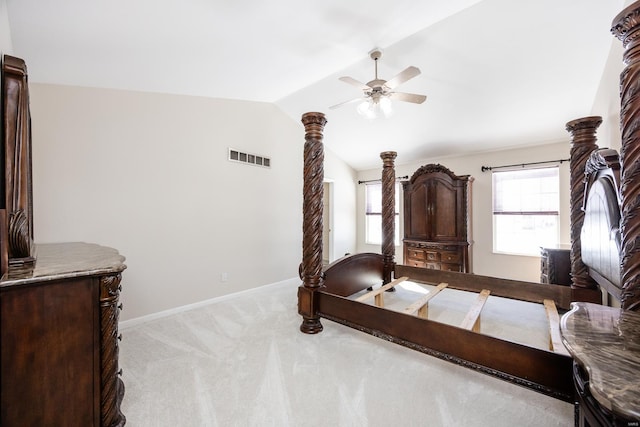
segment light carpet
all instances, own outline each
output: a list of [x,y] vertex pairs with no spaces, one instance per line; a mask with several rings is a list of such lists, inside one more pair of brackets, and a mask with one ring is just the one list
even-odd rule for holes
[[324,331],[316,336],[298,332],[301,319],[297,312],[297,285],[285,282],[225,298],[204,306],[122,328],[124,337],[120,349],[120,359],[126,390],[122,408],[130,427],[279,426],[569,426],[573,425],[573,409],[572,405],[486,375],[371,336],[323,319]]

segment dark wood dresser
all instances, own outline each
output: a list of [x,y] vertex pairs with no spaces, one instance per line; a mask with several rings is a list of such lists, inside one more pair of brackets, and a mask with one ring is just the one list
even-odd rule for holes
[[552,247],[541,247],[541,270],[540,283],[555,284],[570,286],[571,284],[571,278],[570,245],[559,245]]
[[106,427],[123,426],[126,420],[119,408],[124,394],[118,363],[118,322],[121,273],[125,268],[124,259],[116,250],[92,244],[74,243],[38,245],[34,243],[32,177],[32,149],[27,68],[23,59],[5,55],[1,59],[1,126],[2,146],[0,151],[0,424],[4,427],[58,426],[71,427]]
[[574,359],[574,384],[576,392],[576,426],[640,426],[640,313],[590,303],[574,302],[571,310],[562,317],[560,329],[563,342]]
[[417,267],[471,273],[472,269],[470,246],[471,242],[470,211],[472,178],[468,175],[458,176],[444,166],[437,164],[428,164],[418,169],[408,182],[403,183],[404,207],[404,264]]
[[108,427],[125,425],[125,418],[119,409],[124,392],[118,364],[118,322],[121,273],[125,269],[124,258],[114,249],[86,243],[36,245],[35,252],[37,260],[32,268],[16,269],[4,274],[0,282],[0,327],[1,362],[0,391],[1,411],[0,422],[1,426],[49,426]]

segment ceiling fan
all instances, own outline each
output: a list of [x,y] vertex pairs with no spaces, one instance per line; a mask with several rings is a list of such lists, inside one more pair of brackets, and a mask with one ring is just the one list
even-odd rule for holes
[[371,118],[377,117],[381,114],[387,117],[392,113],[391,106],[391,99],[418,104],[422,103],[426,100],[426,96],[417,94],[398,92],[393,91],[396,87],[421,73],[417,67],[411,66],[402,71],[388,81],[378,78],[378,60],[382,57],[382,53],[378,48],[370,52],[370,57],[374,60],[375,66],[375,78],[365,84],[349,76],[340,77],[339,80],[357,87],[362,90],[364,96],[340,103],[329,107],[331,110],[353,102],[362,101],[358,108],[358,112],[366,117]]

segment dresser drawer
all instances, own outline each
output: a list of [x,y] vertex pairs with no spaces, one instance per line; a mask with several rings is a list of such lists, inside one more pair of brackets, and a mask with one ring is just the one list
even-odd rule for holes
[[462,272],[466,272],[468,267],[467,264],[469,259],[467,246],[436,242],[404,240],[403,260],[404,264],[408,266],[440,270]]
[[461,259],[460,254],[459,252],[443,252],[439,255],[441,255],[441,261],[444,263],[460,263]]
[[410,266],[424,268],[426,267],[426,263],[423,261],[417,261],[412,259],[408,259],[410,260],[407,260],[406,264]]
[[439,252],[430,251],[426,251],[426,260],[432,262],[439,262],[441,258]]
[[462,272],[461,265],[459,264],[452,264],[442,263],[441,266],[441,270],[446,271]]
[[413,249],[409,248],[408,250],[407,248],[407,255],[410,260],[424,260],[426,259],[425,252],[422,250]]

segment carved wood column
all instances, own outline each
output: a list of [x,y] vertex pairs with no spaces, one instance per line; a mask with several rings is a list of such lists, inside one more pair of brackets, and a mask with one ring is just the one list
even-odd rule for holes
[[324,174],[323,167],[324,156],[322,139],[324,126],[327,122],[323,113],[311,112],[302,115],[302,122],[305,126],[303,206],[303,256],[301,270],[301,276],[303,284],[298,291],[298,312],[304,318],[299,330],[305,333],[312,334],[321,332],[323,328],[317,310],[317,304],[315,293],[322,285],[322,277],[323,185]]
[[600,303],[601,297],[597,283],[589,276],[587,268],[582,261],[581,248],[581,232],[584,221],[584,213],[583,209],[585,181],[585,166],[591,153],[598,149],[596,134],[596,130],[602,122],[602,118],[598,116],[592,116],[574,120],[567,123],[566,128],[572,137],[570,155],[570,201],[571,210],[570,215],[571,253],[570,257],[571,261],[572,299],[576,301],[586,301]]
[[118,321],[120,308],[118,304],[122,274],[116,274],[100,277],[100,325],[101,335],[100,339],[101,379],[100,402],[101,426],[110,427],[119,427],[124,426],[126,420],[119,407],[124,394],[124,385],[119,377],[120,373],[118,362],[118,339]]
[[621,233],[622,237],[621,260],[621,281],[623,289],[621,299],[623,309],[640,310],[640,140],[640,101],[638,89],[640,82],[640,2],[636,2],[619,13],[613,21],[611,32],[622,41],[624,49],[623,59],[625,67],[620,76],[620,86],[621,106],[620,117],[622,140],[620,156],[621,160]]
[[395,176],[394,161],[398,153],[391,151],[387,151],[380,154],[381,159],[383,160],[382,183],[382,206],[381,210],[382,222],[382,237],[383,273],[383,284],[391,282],[391,277],[395,264]]

